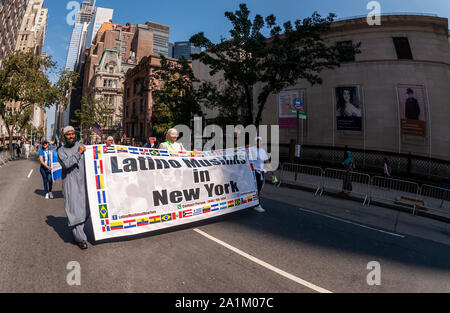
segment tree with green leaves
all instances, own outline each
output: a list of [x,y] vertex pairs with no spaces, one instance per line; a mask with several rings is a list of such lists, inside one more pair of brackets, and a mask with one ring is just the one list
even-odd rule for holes
[[12,150],[12,142],[14,135],[26,126],[31,116],[31,108],[34,104],[44,109],[49,107],[57,100],[57,90],[52,85],[45,72],[55,66],[55,64],[50,57],[43,57],[37,56],[31,52],[25,52],[17,51],[7,56],[2,62],[0,70],[0,116],[4,121],[10,138],[9,145],[9,149]]
[[63,116],[61,113],[66,111],[67,107],[70,103],[71,97],[72,92],[77,88],[75,86],[80,74],[66,69],[63,70],[60,70],[58,80],[55,84],[57,91],[57,106],[56,113],[59,117],[56,122],[55,129],[58,131],[64,126],[62,118]]
[[115,112],[114,106],[107,102],[105,98],[95,98],[91,96],[83,96],[81,103],[81,109],[75,111],[75,116],[80,120],[80,124],[83,130],[83,134],[91,134],[94,127],[96,125],[100,126],[102,130],[110,129],[114,126],[113,123]]
[[153,131],[156,136],[164,136],[168,129],[181,124],[189,126],[194,115],[201,115],[198,95],[192,85],[198,81],[195,77],[190,62],[183,58],[179,59],[178,62],[174,62],[161,55],[161,67],[153,70],[148,79],[138,79],[138,83],[142,86],[140,90],[143,93],[150,91],[152,92],[153,106]]
[[[225,15],[232,25],[229,39],[222,39],[220,43],[214,44],[201,32],[191,37],[190,42],[196,46],[206,49],[202,52],[193,56],[193,60],[198,60],[210,68],[210,75],[222,75],[227,86],[224,91],[234,90],[242,95],[243,101],[240,108],[240,112],[244,117],[245,125],[254,124],[258,126],[269,95],[278,93],[290,86],[296,85],[299,80],[305,80],[313,85],[322,83],[321,72],[325,69],[333,69],[339,67],[343,60],[347,60],[359,52],[359,44],[329,44],[322,37],[330,28],[336,15],[332,14],[323,19],[318,13],[302,20],[297,20],[293,23],[289,21],[279,26],[274,15],[270,15],[265,18],[258,14],[251,21],[250,12],[245,4],[241,4],[236,12],[226,12]],[[266,26],[271,38],[264,36],[263,31]],[[256,99],[253,98],[258,86],[261,89]],[[254,108],[255,99],[257,104]]]

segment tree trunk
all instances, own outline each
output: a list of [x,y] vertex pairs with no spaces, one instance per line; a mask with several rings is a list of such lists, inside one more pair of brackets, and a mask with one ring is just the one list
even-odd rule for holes
[[260,96],[260,100],[258,101],[259,105],[258,112],[254,123],[257,128],[259,127],[261,120],[263,111],[268,98],[269,94],[265,93]]
[[244,85],[245,94],[247,107],[247,111],[246,124],[248,124],[244,126],[248,126],[252,124],[253,122],[253,96],[252,91],[254,90],[247,85]]

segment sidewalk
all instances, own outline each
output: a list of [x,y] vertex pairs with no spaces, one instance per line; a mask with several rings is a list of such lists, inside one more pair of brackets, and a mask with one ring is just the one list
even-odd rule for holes
[[[414,204],[410,204],[406,201],[400,201],[400,197],[405,197],[415,199],[414,194],[409,194],[406,192],[399,192],[396,197],[395,191],[390,190],[379,187],[373,187],[368,184],[353,182],[353,192],[349,195],[345,194],[341,192],[342,184],[342,179],[336,179],[300,173],[295,177],[295,172],[285,172],[282,176],[281,169],[275,173],[280,181],[279,186],[288,188],[308,191],[315,195],[326,195],[331,197],[354,201],[363,204],[374,205],[421,216],[445,222],[450,224],[450,205],[449,201],[442,202],[442,208],[438,208],[441,204],[440,200],[428,198],[424,201],[422,206],[420,203],[416,204],[416,208],[414,211]],[[373,188],[379,193],[380,191],[390,195],[390,197],[396,201],[385,199],[373,199],[369,188]],[[267,182],[271,184],[271,175],[266,175]],[[434,209],[428,205],[431,203],[438,209]]]
[[277,187],[267,182],[262,192],[262,206],[264,207],[265,198],[296,206],[301,210],[316,212],[321,215],[344,220],[404,235],[408,235],[442,243],[450,246],[450,223],[406,213],[401,210],[393,210],[384,206],[379,206],[373,203],[370,207],[362,205],[362,201],[349,198],[339,197],[328,193],[321,196],[315,196],[311,189],[301,188]]

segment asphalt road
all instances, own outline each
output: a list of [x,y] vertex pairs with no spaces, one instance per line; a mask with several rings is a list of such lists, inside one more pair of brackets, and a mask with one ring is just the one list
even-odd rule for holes
[[[67,293],[88,292],[211,293],[304,293],[331,292],[336,293],[383,292],[450,292],[450,225],[373,206],[368,208],[354,202],[326,197],[314,197],[311,193],[269,186],[265,188],[262,203],[267,212],[263,214],[248,210],[210,221],[138,237],[95,243],[89,227],[87,231],[90,239],[89,250],[83,251],[73,244],[64,210],[60,182],[54,187],[56,199],[45,201],[38,163],[29,159],[7,163],[0,171],[0,292],[60,292]],[[366,268],[371,261],[379,262],[380,270],[380,285],[370,286],[366,281],[373,268]],[[73,261],[80,265],[80,285],[70,286],[67,281],[74,268],[67,267]]]

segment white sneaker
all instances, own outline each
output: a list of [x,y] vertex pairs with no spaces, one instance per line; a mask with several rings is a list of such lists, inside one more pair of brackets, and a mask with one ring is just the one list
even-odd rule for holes
[[45,199],[49,199],[49,195],[48,192],[45,196]]
[[266,212],[261,206],[260,204],[259,206],[255,207],[254,210],[259,213],[263,213]]
[[51,191],[49,194],[49,198],[52,199],[54,199],[53,193]]

